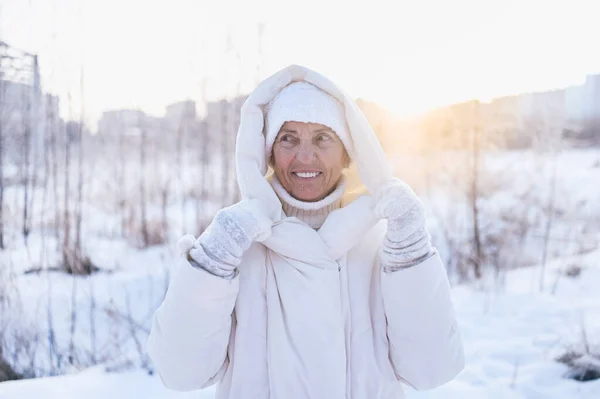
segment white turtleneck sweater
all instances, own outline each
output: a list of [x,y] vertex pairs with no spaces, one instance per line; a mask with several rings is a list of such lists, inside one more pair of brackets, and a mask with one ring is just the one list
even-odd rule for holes
[[314,229],[319,229],[326,219],[330,212],[341,207],[342,198],[346,189],[345,179],[342,177],[338,183],[335,190],[322,200],[315,202],[306,202],[298,200],[290,195],[284,188],[276,176],[272,177],[271,185],[281,201],[284,213],[289,217],[295,217],[308,225]]

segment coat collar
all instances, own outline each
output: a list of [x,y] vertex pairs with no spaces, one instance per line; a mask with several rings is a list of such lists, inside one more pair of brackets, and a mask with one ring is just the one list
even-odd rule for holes
[[321,228],[315,230],[294,217],[287,217],[274,224],[271,237],[263,243],[266,247],[284,257],[300,261],[317,267],[326,268],[336,267],[333,263],[338,260],[359,242],[360,238],[364,237],[364,233],[373,227],[377,222],[373,209],[374,202],[371,196],[362,196],[345,207],[332,211]]

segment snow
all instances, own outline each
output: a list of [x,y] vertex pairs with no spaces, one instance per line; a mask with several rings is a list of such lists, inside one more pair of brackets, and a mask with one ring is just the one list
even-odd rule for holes
[[182,393],[171,391],[165,388],[159,378],[149,375],[143,371],[132,371],[121,373],[105,373],[101,367],[96,367],[76,374],[46,378],[41,378],[25,381],[7,382],[0,384],[0,399],[32,399],[44,398],[79,399],[83,398],[90,399],[119,399],[123,398],[132,399],[136,398],[153,399],[208,399],[214,397],[214,389],[207,389],[201,393],[195,392]]
[[[465,345],[467,363],[464,371],[453,381],[441,388],[428,392],[409,392],[409,398],[600,398],[600,381],[578,382],[564,378],[567,368],[553,360],[572,346],[577,348],[581,340],[581,327],[585,326],[589,337],[596,337],[596,345],[600,334],[600,251],[576,259],[587,267],[578,278],[560,276],[555,294],[535,292],[537,287],[532,289],[532,281],[537,282],[540,270],[536,267],[520,269],[508,273],[504,286],[495,293],[492,280],[488,287],[462,286],[453,288],[453,296]],[[552,278],[561,270],[561,262],[555,262],[551,268]]]

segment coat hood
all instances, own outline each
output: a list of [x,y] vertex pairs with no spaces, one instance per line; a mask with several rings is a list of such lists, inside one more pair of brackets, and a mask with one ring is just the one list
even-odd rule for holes
[[[355,193],[362,189],[367,189],[370,193],[374,193],[392,179],[392,172],[377,137],[357,104],[340,88],[324,76],[310,69],[296,65],[291,65],[262,81],[250,95],[242,107],[240,123],[236,144],[236,171],[242,199],[257,199],[264,203],[272,220],[277,221],[284,217],[279,200],[267,178],[269,170],[265,152],[265,136],[264,132],[265,110],[270,101],[284,88],[291,83],[298,81],[305,81],[318,87],[340,101],[344,107],[346,120],[353,143],[355,160],[346,172],[349,193]],[[346,198],[345,203],[350,201]]]

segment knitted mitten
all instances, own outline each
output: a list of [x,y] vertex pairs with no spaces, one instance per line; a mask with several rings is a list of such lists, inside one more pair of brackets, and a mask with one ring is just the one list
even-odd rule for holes
[[419,264],[437,252],[431,245],[431,238],[425,226],[426,216],[423,204],[409,185],[398,179],[394,179],[378,191],[375,196],[376,203],[375,212],[378,217],[388,219],[387,232],[380,253],[380,259],[385,272],[392,272]]
[[229,279],[234,278],[237,274],[237,267],[240,263],[244,253],[254,241],[262,242],[270,237],[272,224],[258,200],[245,200],[225,208],[218,212],[213,221],[203,234],[197,239],[190,235],[183,236],[178,243],[178,249],[194,267],[203,269],[214,275]]

